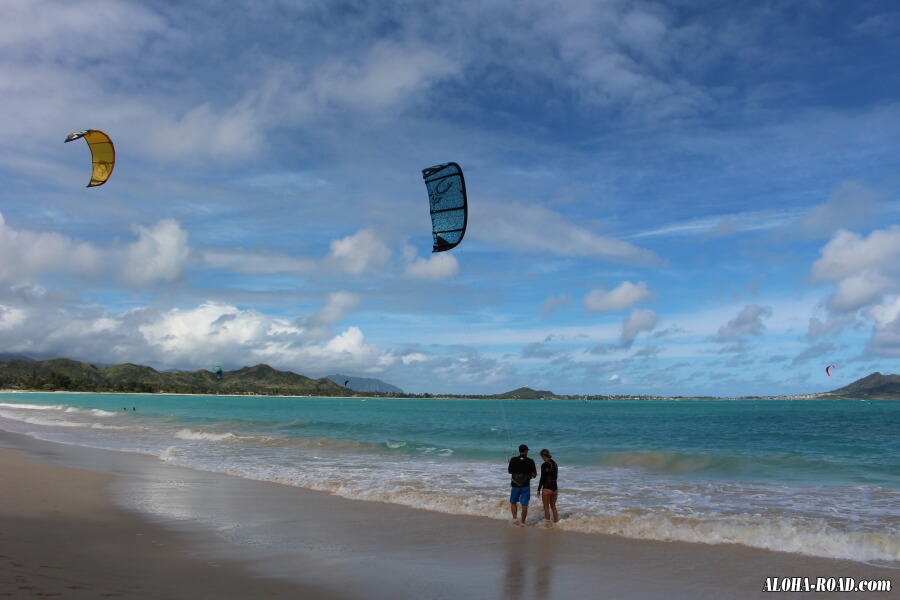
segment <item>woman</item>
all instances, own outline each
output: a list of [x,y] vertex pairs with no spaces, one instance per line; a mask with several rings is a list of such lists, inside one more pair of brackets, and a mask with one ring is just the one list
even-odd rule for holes
[[558,490],[557,484],[558,466],[547,449],[542,449],[539,454],[543,460],[538,488],[543,503],[544,515],[545,520],[549,521],[551,509],[553,516],[553,523],[558,522],[558,514],[556,505]]

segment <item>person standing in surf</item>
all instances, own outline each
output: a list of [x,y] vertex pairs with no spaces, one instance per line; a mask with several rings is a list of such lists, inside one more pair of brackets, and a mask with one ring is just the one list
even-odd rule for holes
[[527,457],[528,445],[522,444],[519,448],[519,455],[511,458],[508,465],[508,472],[511,476],[511,483],[510,502],[513,521],[517,521],[519,504],[521,504],[521,525],[525,524],[530,496],[530,480],[537,476],[535,462]]
[[553,517],[553,523],[558,522],[558,513],[556,505],[558,490],[557,484],[558,466],[547,449],[542,449],[539,454],[543,460],[541,467],[541,474],[538,486],[538,492],[541,496],[543,507],[545,520],[549,522],[551,510]]

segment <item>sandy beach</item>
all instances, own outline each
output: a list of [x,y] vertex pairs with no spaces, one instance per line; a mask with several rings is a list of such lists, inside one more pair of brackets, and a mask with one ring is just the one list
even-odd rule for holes
[[[659,542],[561,531],[541,526],[518,527],[493,519],[447,515],[373,502],[351,500],[303,489],[169,466],[151,457],[42,442],[20,435],[0,431],[0,597],[127,598],[517,598],[541,600],[583,598],[762,598],[767,577],[852,577],[856,580],[891,580],[892,585],[900,579],[894,568],[724,545]],[[821,598],[892,597],[895,593],[816,593]],[[804,592],[779,597],[809,597]]]

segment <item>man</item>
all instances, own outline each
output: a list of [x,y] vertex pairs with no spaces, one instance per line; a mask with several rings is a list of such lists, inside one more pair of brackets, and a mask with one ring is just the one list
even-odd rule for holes
[[530,496],[530,480],[536,477],[536,466],[534,461],[527,457],[528,449],[527,445],[523,444],[519,446],[519,456],[515,456],[510,459],[507,472],[511,475],[511,487],[510,500],[512,517],[514,522],[517,520],[518,504],[522,505],[521,516],[521,525],[525,524]]

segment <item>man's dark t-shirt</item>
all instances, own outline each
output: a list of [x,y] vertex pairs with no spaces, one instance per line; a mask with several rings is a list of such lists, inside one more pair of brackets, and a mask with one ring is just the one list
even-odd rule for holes
[[534,461],[526,456],[519,455],[511,458],[508,467],[508,473],[512,475],[511,482],[511,487],[520,487],[529,486],[532,475],[536,473],[536,466]]

